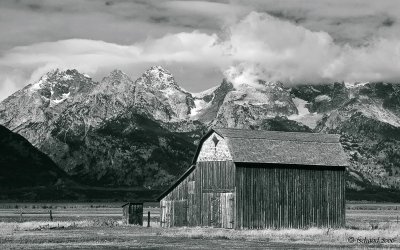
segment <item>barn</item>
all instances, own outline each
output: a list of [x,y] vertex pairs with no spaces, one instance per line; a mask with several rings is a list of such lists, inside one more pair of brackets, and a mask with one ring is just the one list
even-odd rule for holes
[[310,133],[263,131],[219,128],[211,130],[201,139],[190,168],[168,189],[159,198],[161,209],[161,227],[194,226],[201,226],[242,229],[330,227],[342,227],[345,223],[345,169],[348,163],[344,152],[339,141],[339,135]]

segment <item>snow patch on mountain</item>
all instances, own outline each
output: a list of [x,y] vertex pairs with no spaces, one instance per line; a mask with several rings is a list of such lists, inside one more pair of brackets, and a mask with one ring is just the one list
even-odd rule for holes
[[197,117],[202,111],[209,107],[211,102],[207,102],[201,99],[195,99],[194,101],[195,107],[191,109],[190,114],[190,118],[193,119]]
[[29,90],[33,91],[41,89],[44,82],[46,82],[48,78],[48,74],[44,75],[36,82],[32,84],[30,84],[29,89]]
[[322,118],[322,114],[314,113],[310,113],[307,107],[309,103],[306,101],[302,99],[296,97],[292,99],[294,103],[295,104],[298,111],[298,114],[294,114],[287,117],[289,120],[293,120],[301,123],[313,129],[314,128],[316,127],[318,121]]
[[331,101],[331,97],[330,97],[327,95],[320,95],[315,98],[315,102],[321,102],[326,101],[324,102],[329,102]]
[[215,90],[217,90],[219,86],[215,86],[215,87],[210,88],[201,92],[195,93],[191,93],[194,98],[196,98],[200,99],[206,97],[204,96],[212,95]]
[[345,82],[344,85],[345,83],[345,87],[349,89],[354,88],[360,87],[364,86],[370,82]]
[[375,104],[365,104],[361,106],[359,106],[358,110],[363,113],[366,117],[372,118],[382,122],[390,124],[396,127],[400,127],[400,118],[397,116],[392,112],[382,107],[382,104],[378,104],[374,103]]
[[51,101],[57,104],[62,102],[69,98],[70,94],[70,92],[66,93],[64,93],[62,94],[62,98],[60,99],[53,100]]

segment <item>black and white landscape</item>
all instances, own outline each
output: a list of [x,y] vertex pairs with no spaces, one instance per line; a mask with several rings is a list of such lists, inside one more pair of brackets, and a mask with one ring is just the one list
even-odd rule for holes
[[[205,248],[236,247],[241,248],[290,247],[293,240],[300,248],[329,246],[352,247],[384,239],[378,246],[399,246],[400,158],[400,25],[398,1],[349,0],[249,1],[93,0],[11,0],[0,2],[0,240],[7,248],[40,248],[95,247],[99,238],[99,247],[137,247],[172,248],[188,246],[192,240]],[[313,228],[282,235],[274,230],[255,232],[230,232],[207,228],[189,230],[152,228],[147,230],[122,225],[122,205],[131,202],[145,202],[145,212],[151,211],[151,228],[160,226],[158,197],[190,168],[201,138],[212,128],[230,128],[275,131],[338,134],[348,162],[345,173],[346,229]],[[106,239],[91,235],[83,239],[49,237],[24,235],[25,231],[60,229],[72,229],[78,236],[89,230],[111,236]],[[133,229],[139,238],[129,238]],[[170,240],[175,237],[180,239],[179,243]]]

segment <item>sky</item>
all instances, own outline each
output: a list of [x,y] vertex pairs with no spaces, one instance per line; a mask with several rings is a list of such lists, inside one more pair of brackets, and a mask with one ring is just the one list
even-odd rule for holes
[[353,82],[376,81],[400,82],[400,19],[398,13],[400,1],[394,0],[228,0],[213,1],[118,0],[2,0],[0,6],[0,101],[28,84],[36,81],[45,73],[55,68],[66,69],[74,68],[98,81],[115,69],[121,69],[135,80],[148,68],[155,65],[160,65],[171,71],[180,86],[191,92],[198,92],[219,84],[224,77],[236,84],[244,83],[256,84],[258,79],[269,81],[281,81],[288,86],[304,83],[316,84],[337,81]]

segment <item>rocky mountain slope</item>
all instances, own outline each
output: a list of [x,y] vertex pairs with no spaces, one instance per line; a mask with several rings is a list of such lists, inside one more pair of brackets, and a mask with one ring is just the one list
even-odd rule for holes
[[351,165],[349,169],[348,187],[359,190],[371,186],[400,189],[400,183],[400,153],[399,149],[400,143],[400,134],[399,111],[400,89],[398,85],[385,83],[359,83],[354,84],[336,83],[330,85],[302,86],[292,89],[292,94],[305,102],[301,103],[306,107],[308,112],[301,117],[291,117],[299,121],[308,117],[312,119],[319,116],[314,131],[324,133],[338,133],[342,135],[341,139],[343,147],[348,154]]
[[157,66],[151,68],[135,81],[121,71],[115,70],[99,83],[75,70],[51,71],[36,82],[15,93],[0,103],[0,123],[25,137],[33,144],[47,154],[64,170],[71,176],[90,185],[113,187],[119,186],[153,189],[168,185],[187,168],[194,151],[197,140],[211,126],[274,130],[337,133],[342,134],[342,143],[351,161],[347,187],[358,190],[373,186],[392,188],[400,188],[399,132],[400,122],[400,88],[396,84],[378,83],[338,83],[318,85],[305,85],[289,88],[279,82],[260,81],[256,84],[234,85],[224,79],[220,85],[201,93],[193,94],[181,88],[169,71]]

